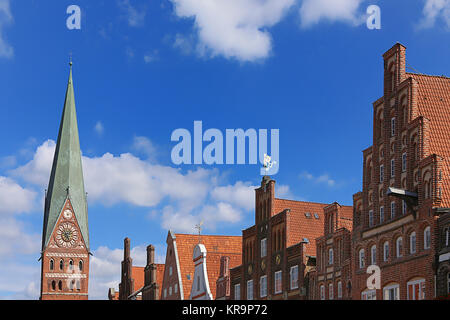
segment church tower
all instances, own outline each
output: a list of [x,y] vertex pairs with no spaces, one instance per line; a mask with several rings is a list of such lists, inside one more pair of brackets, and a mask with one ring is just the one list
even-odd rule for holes
[[70,71],[61,123],[47,192],[45,198],[44,219],[43,228],[41,258],[41,300],[84,300],[88,298],[89,260],[88,210],[83,177],[81,157],[72,76],[72,63],[70,63]]

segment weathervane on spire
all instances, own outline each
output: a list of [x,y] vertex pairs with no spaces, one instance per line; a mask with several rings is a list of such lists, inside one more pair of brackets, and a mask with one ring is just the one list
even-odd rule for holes
[[196,225],[195,224],[195,229],[199,230],[198,231],[199,241],[200,244],[201,242],[201,233],[203,222],[204,221],[200,221],[200,223]]
[[72,52],[70,52],[69,55],[69,64],[72,68],[72,63],[73,65],[72,60]]

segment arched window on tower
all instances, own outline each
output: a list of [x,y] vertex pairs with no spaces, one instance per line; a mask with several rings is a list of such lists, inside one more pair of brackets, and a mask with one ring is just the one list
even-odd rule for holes
[[79,271],[83,271],[83,262],[81,259],[79,262]]
[[73,260],[69,260],[69,271],[72,271],[73,269]]
[[54,270],[54,261],[52,258],[49,263],[49,270],[52,270],[50,271]]
[[54,281],[52,281],[51,286],[53,291],[57,290],[56,289],[56,282]]
[[58,283],[58,288],[61,292],[62,288],[62,283],[61,279]]
[[62,270],[64,269],[64,260],[62,259],[60,260],[59,269]]

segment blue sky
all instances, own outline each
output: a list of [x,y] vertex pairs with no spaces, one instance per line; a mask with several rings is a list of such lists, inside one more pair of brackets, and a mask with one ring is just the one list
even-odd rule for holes
[[[301,200],[351,205],[353,194],[361,189],[362,160],[361,153],[372,141],[372,103],[382,95],[383,65],[381,55],[398,41],[407,46],[407,65],[422,73],[450,75],[450,0],[385,1],[369,0],[281,0],[211,1],[209,7],[196,0],[25,1],[0,0],[0,239],[0,270],[0,298],[38,298],[40,265],[38,261],[43,217],[42,200],[48,179],[67,83],[69,53],[74,57],[73,74],[86,188],[89,195],[89,224],[92,253],[90,291],[91,298],[106,298],[108,286],[118,286],[123,237],[130,236],[136,265],[144,265],[146,244],[156,244],[158,259],[163,259],[168,228],[183,232],[195,232],[193,226],[201,220],[205,221],[205,233],[238,235],[253,222],[254,187],[260,183],[259,165],[174,166],[169,155],[175,143],[170,141],[171,132],[180,127],[193,132],[193,120],[202,120],[204,129],[280,129],[280,170],[275,176],[278,196]],[[381,8],[381,31],[366,28],[366,8],[373,3]],[[66,8],[72,4],[78,5],[82,10],[81,30],[68,30]]]

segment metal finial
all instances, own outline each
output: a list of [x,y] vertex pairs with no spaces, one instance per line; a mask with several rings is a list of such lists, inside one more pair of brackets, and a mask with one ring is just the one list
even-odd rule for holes
[[70,52],[69,57],[69,64],[71,68],[73,64],[72,61],[72,52]]
[[200,223],[196,225],[195,226],[196,229],[198,229],[199,243],[201,243],[201,233],[203,222],[204,221],[200,221]]

